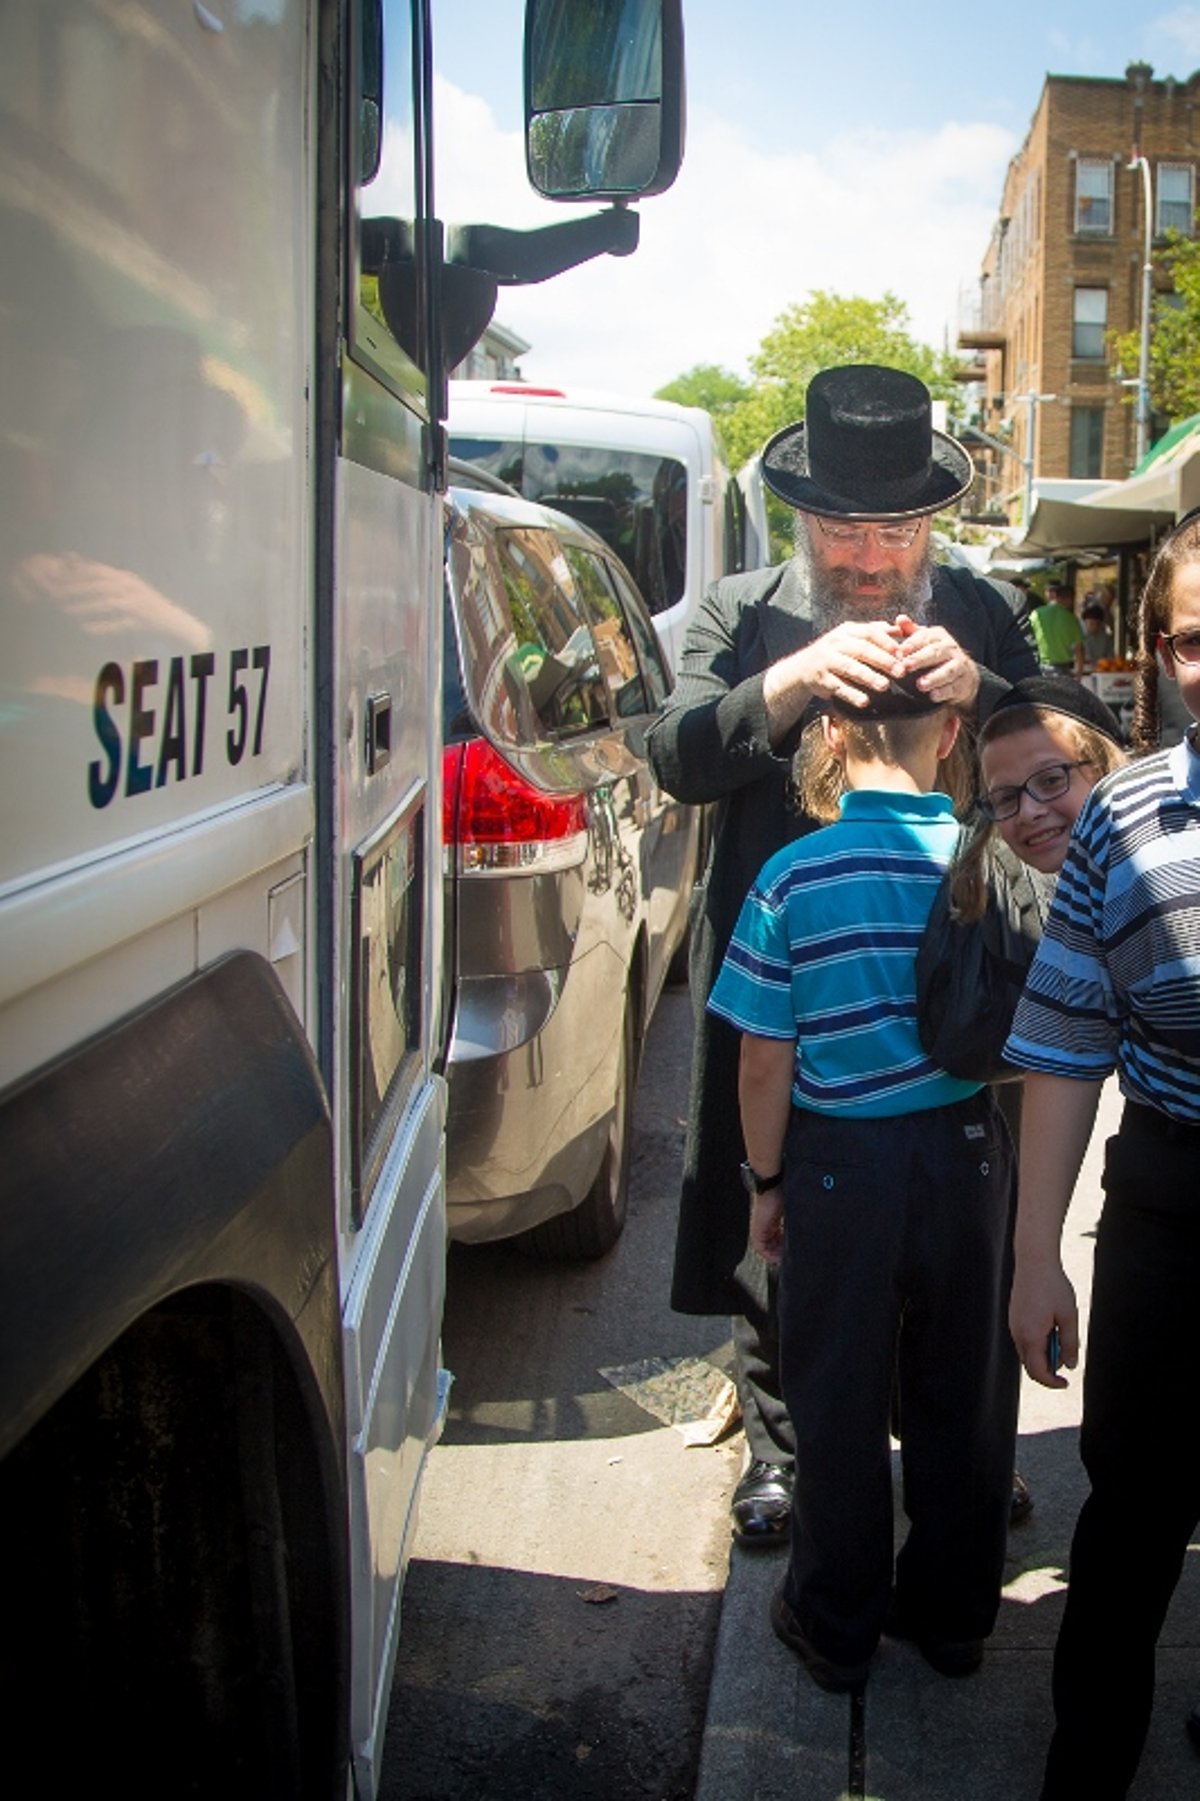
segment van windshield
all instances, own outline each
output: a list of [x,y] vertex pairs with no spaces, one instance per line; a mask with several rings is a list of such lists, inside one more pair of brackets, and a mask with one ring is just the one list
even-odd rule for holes
[[602,447],[497,440],[456,435],[451,438],[450,453],[494,473],[528,499],[547,504],[587,524],[605,540],[626,566],[654,614],[663,612],[682,598],[685,588],[687,541],[687,475],[685,465],[677,459]]

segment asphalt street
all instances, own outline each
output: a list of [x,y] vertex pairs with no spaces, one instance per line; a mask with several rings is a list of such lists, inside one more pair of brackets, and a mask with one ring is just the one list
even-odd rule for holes
[[451,1249],[443,1360],[455,1375],[449,1423],[427,1466],[414,1559],[408,1573],[381,1792],[384,1801],[477,1801],[684,1801],[694,1793],[729,1548],[727,1502],[741,1462],[740,1432],[713,1447],[686,1447],[678,1427],[662,1423],[599,1373],[654,1359],[694,1359],[728,1365],[728,1323],[671,1314],[668,1298],[691,1038],[687,990],[665,992],[649,1033],[637,1094],[629,1220],[615,1252],[596,1264],[534,1263],[507,1245]]

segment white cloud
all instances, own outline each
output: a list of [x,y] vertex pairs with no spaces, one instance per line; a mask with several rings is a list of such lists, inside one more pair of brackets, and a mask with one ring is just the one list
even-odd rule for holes
[[1184,5],[1156,18],[1149,27],[1149,35],[1152,40],[1162,40],[1176,47],[1184,56],[1194,59],[1200,59],[1200,8]]
[[[853,130],[825,143],[819,153],[756,150],[729,122],[693,108],[683,169],[672,191],[641,205],[641,246],[630,259],[600,258],[538,287],[502,290],[496,316],[534,343],[522,365],[528,377],[647,393],[697,362],[716,362],[740,372],[779,312],[817,289],[876,298],[889,289],[907,303],[914,335],[935,345],[956,332],[959,290],[974,285],[999,202],[1006,164],[1017,144],[1011,133],[990,123],[952,123],[930,133]],[[538,200],[527,187],[519,134],[501,132],[484,102],[440,81],[436,98],[439,146],[437,177],[443,217],[520,226],[544,223],[572,212]]]

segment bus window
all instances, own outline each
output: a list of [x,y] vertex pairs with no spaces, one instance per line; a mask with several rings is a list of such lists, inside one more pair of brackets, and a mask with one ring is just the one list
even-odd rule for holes
[[418,180],[414,144],[411,0],[362,0],[355,51],[357,72],[357,200],[351,290],[358,294],[351,334],[351,353],[401,396],[422,400],[425,386],[421,368],[416,235]]

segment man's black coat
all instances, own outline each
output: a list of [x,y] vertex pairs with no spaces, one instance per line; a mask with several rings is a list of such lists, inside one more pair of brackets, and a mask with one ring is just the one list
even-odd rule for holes
[[[672,1298],[675,1310],[702,1314],[746,1311],[742,1279],[759,1292],[762,1270],[738,1272],[747,1251],[748,1201],[739,1180],[739,1165],[744,1156],[737,1099],[739,1036],[727,1023],[706,1016],[705,1005],[748,888],[768,857],[816,823],[789,805],[789,777],[798,730],[776,752],[770,748],[762,679],[768,667],[815,637],[806,582],[795,562],[720,580],[709,590],[687,632],[676,685],[666,712],[650,733],[649,756],[662,787],[686,803],[716,803],[706,876],[694,899],[690,969],[696,1033]],[[927,623],[942,625],[982,669],[977,718],[983,720],[1010,682],[1038,673],[1036,655],[1019,615],[1019,591],[957,569],[936,568]]]

